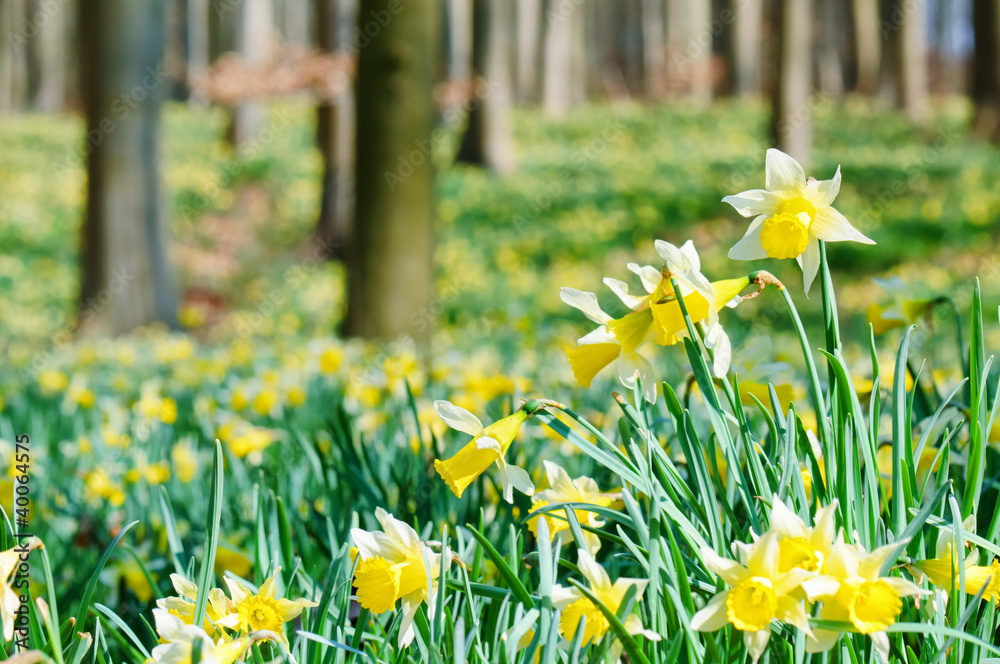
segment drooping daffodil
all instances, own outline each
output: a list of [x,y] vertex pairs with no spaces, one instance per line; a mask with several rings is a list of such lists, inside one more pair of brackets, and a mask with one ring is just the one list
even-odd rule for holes
[[796,259],[803,272],[805,288],[807,294],[819,268],[820,258],[819,241],[831,242],[848,241],[870,244],[875,243],[853,227],[844,215],[831,206],[841,187],[840,168],[831,180],[820,181],[806,177],[803,168],[795,159],[777,149],[767,149],[765,163],[765,189],[749,190],[721,199],[734,207],[740,215],[754,218],[743,238],[730,250],[729,257],[736,260],[756,260],[765,258]]
[[467,487],[494,463],[498,466],[505,500],[513,503],[513,488],[529,496],[534,493],[534,485],[525,469],[506,463],[505,456],[523,422],[527,420],[530,415],[524,407],[487,427],[472,413],[445,400],[438,400],[433,404],[438,414],[451,428],[474,437],[453,456],[445,461],[435,459],[434,467],[456,496],[460,498]]

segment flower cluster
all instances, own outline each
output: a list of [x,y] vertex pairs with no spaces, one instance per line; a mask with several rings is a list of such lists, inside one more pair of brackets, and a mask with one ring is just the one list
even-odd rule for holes
[[818,616],[821,620],[849,622],[854,631],[869,636],[884,660],[888,661],[889,640],[885,630],[895,622],[903,608],[902,597],[924,593],[912,581],[882,574],[883,567],[907,541],[900,541],[869,552],[859,545],[846,543],[843,532],[836,533],[835,522],[837,503],[832,503],[817,512],[814,526],[808,526],[775,495],[770,516],[770,528],[751,543],[737,543],[738,560],[725,559],[707,547],[700,552],[705,565],[729,587],[716,595],[692,618],[692,628],[699,631],[715,631],[729,624],[743,633],[745,646],[756,662],[764,652],[771,635],[771,622],[776,620],[796,627],[807,634],[807,652],[822,652],[834,647],[840,632],[810,628],[808,605],[821,603]]

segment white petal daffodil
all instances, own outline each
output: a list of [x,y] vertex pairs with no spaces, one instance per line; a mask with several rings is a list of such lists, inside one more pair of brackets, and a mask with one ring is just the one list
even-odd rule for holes
[[769,257],[782,259],[795,258],[803,271],[805,290],[807,294],[819,268],[820,256],[819,240],[829,242],[848,241],[870,244],[875,243],[853,227],[843,214],[831,206],[841,186],[840,168],[831,180],[820,181],[806,176],[800,164],[787,154],[773,148],[767,150],[765,164],[765,189],[749,190],[721,199],[734,207],[740,215],[754,218],[743,238],[729,251],[729,258],[737,260],[756,260]]
[[415,636],[413,620],[422,602],[427,602],[429,609],[433,610],[441,567],[441,554],[432,552],[412,527],[394,517],[382,508],[377,508],[375,515],[383,531],[366,531],[359,528],[352,529],[351,536],[356,546],[357,563],[353,582],[360,606],[378,614],[394,609],[398,600],[402,602],[403,615],[399,630],[398,645],[402,647],[409,644]]
[[472,413],[445,400],[440,400],[433,403],[437,413],[449,427],[472,436],[472,440],[448,460],[434,460],[435,468],[457,497],[461,497],[465,489],[494,463],[498,466],[505,500],[512,504],[514,488],[530,497],[534,492],[534,486],[527,472],[522,468],[506,463],[505,456],[521,425],[530,416],[523,408],[487,427]]

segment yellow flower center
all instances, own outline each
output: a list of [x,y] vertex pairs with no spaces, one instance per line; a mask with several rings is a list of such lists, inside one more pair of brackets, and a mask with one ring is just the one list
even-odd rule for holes
[[739,630],[756,632],[768,628],[770,621],[776,617],[777,605],[777,598],[769,580],[761,577],[751,577],[731,590],[726,600],[728,621]]
[[781,259],[794,258],[802,254],[807,247],[809,238],[808,225],[810,218],[804,213],[796,214],[779,212],[766,220],[763,224],[760,235],[762,247],[769,257]]
[[560,629],[565,639],[574,640],[581,616],[586,616],[586,623],[581,643],[585,645],[592,641],[596,642],[608,631],[610,625],[604,615],[596,605],[588,599],[582,598],[570,604],[562,613],[560,624]]
[[895,589],[883,579],[879,579],[873,582],[866,581],[861,584],[855,592],[849,607],[849,616],[856,629],[863,634],[868,634],[885,630],[894,623],[902,608],[902,601]]
[[388,561],[381,557],[374,557],[359,562],[356,569],[354,585],[357,589],[358,600],[361,606],[376,614],[381,614],[394,608],[399,588],[400,571],[392,567]]
[[245,598],[238,606],[239,624],[248,626],[250,631],[265,630],[281,633],[283,622],[276,600],[267,597],[251,596]]
[[802,213],[808,215],[807,225],[811,223],[815,218],[816,210],[815,206],[809,201],[802,197],[797,197],[784,200],[778,205],[778,214],[790,214],[796,216]]
[[818,572],[821,565],[821,561],[810,541],[803,537],[782,538],[779,547],[779,573],[785,573],[794,568],[799,568],[812,572]]

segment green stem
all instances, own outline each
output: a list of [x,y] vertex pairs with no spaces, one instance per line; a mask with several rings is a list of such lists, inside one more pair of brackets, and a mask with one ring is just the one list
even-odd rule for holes
[[826,253],[825,242],[819,240],[820,260],[821,287],[827,350],[831,355],[835,355],[835,350],[841,347],[837,306],[835,294]]
[[796,330],[809,375],[813,405],[816,415],[818,431],[822,442],[826,443],[828,439],[826,421],[826,406],[817,369],[802,322],[787,288],[779,285],[778,290],[782,294]]

